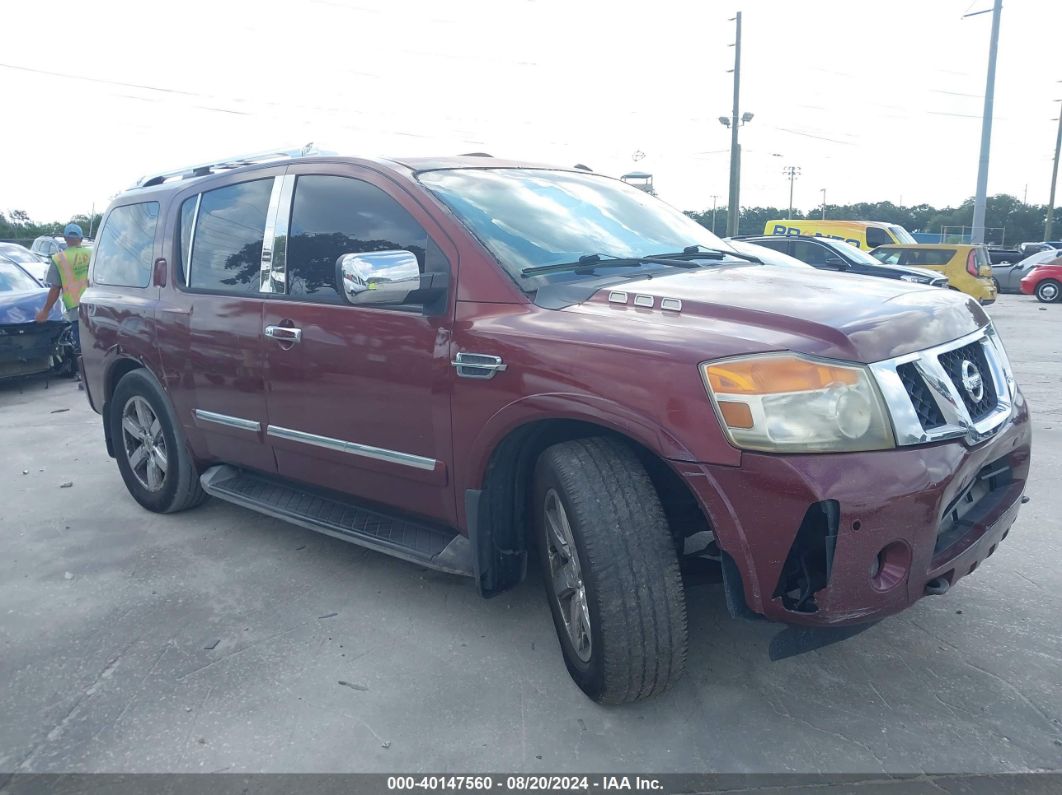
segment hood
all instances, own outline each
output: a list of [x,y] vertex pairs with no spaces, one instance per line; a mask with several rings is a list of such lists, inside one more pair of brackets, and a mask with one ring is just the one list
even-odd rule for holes
[[[618,321],[617,312],[624,312],[628,319],[658,327],[645,337],[674,339],[678,337],[699,349],[718,351],[717,356],[772,350],[791,350],[817,356],[870,363],[928,348],[972,333],[990,321],[976,301],[958,292],[899,281],[756,265],[732,265],[678,272],[625,282],[598,291],[587,301],[565,311],[607,315]],[[682,303],[679,310],[661,309],[661,299],[676,299]],[[621,305],[617,292],[628,294]],[[654,299],[650,309],[646,296]]]
[[[23,292],[0,292],[0,325],[7,325],[31,323],[35,321],[36,314],[44,306],[49,290],[43,289]],[[62,321],[63,317],[61,301],[57,301],[49,315],[49,321]]]

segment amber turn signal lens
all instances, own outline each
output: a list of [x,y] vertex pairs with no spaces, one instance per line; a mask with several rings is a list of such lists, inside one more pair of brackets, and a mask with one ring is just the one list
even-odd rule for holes
[[734,428],[741,428],[748,429],[753,427],[754,423],[750,407],[744,403],[725,401],[719,401],[718,405],[724,420],[729,427]]
[[705,365],[704,369],[711,389],[717,395],[759,395],[811,391],[825,388],[833,384],[854,385],[859,382],[860,372],[852,368],[836,367],[791,356],[766,356],[758,358]]

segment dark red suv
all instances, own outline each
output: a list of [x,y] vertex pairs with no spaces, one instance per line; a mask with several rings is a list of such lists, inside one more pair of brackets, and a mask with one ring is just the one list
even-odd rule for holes
[[150,511],[190,509],[207,494],[426,566],[471,577],[482,594],[494,595],[522,581],[530,554],[537,554],[567,668],[589,697],[611,703],[635,700],[664,690],[685,668],[687,617],[679,563],[693,559],[718,561],[731,613],[805,625],[870,623],[953,585],[993,553],[1017,515],[1031,460],[1028,411],[996,332],[981,307],[964,296],[918,285],[765,265],[731,247],[664,203],[613,178],[489,158],[384,160],[277,156],[246,158],[148,177],[113,201],[102,224],[81,316],[87,395],[103,418],[107,444],[133,497]]

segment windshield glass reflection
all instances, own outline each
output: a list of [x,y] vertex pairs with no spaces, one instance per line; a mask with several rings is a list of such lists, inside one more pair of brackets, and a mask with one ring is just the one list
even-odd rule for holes
[[[622,182],[597,175],[539,169],[453,169],[420,173],[419,180],[461,218],[521,286],[529,289],[528,279],[519,275],[524,268],[570,262],[591,253],[621,257],[635,257],[681,251],[692,244],[729,251],[728,245],[695,221],[661,201]],[[534,282],[575,278],[576,274],[564,273],[535,278]],[[595,269],[607,268],[605,262]]]

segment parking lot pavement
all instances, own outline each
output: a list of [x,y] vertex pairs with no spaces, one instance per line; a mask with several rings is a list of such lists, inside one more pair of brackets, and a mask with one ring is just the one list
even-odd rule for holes
[[213,500],[191,512],[163,517],[143,511],[129,497],[105,448],[99,419],[69,380],[0,385],[0,771],[814,771],[864,772],[1057,770],[1062,767],[1062,573],[1059,566],[1062,442],[1062,307],[1005,295],[992,310],[1035,416],[1034,462],[1028,503],[1000,551],[944,597],[932,597],[846,641],[779,662],[769,662],[766,646],[781,626],[730,620],[717,582],[688,582],[690,649],[687,675],[670,693],[630,707],[602,708],[585,699],[566,674],[537,574],[509,595],[482,601],[466,580],[432,572]]

